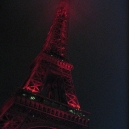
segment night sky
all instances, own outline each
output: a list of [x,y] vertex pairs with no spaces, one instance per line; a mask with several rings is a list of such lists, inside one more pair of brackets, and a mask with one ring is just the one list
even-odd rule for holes
[[[71,13],[69,31],[69,54],[70,62],[74,65],[74,69],[72,73],[74,83],[77,95],[82,109],[91,112],[91,116],[90,129],[127,129],[127,59],[127,4],[126,0],[71,0]],[[0,38],[1,48],[0,46],[1,58],[1,77],[0,104],[2,105],[7,98],[19,87],[22,85],[27,76],[29,72],[29,66],[33,60],[37,55],[40,51],[44,42],[52,22],[59,0],[2,0],[0,6],[1,10],[0,15],[1,29]]]

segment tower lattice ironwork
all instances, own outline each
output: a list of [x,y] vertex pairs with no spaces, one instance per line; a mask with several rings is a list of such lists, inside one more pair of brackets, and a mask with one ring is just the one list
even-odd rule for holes
[[69,0],[61,0],[57,9],[55,17],[47,37],[44,45],[42,49],[31,65],[30,68],[30,73],[23,86],[16,91],[7,101],[1,109],[0,114],[0,128],[3,129],[88,129],[89,125],[89,113],[81,110],[77,97],[75,93],[71,72],[73,68],[73,65],[69,63],[68,58],[67,52],[68,48],[68,34],[69,12]]

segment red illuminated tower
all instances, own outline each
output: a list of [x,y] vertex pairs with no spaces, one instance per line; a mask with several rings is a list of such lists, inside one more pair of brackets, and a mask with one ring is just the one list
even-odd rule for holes
[[73,69],[73,65],[69,63],[67,54],[68,42],[68,33],[69,11],[69,0],[61,0],[58,7],[55,17],[49,32],[45,43],[41,51],[30,66],[31,71],[29,76],[22,87],[23,88],[19,88],[5,104],[2,108],[0,112],[0,129],[88,129],[89,117],[88,119],[89,113],[82,111],[75,93],[74,87],[71,74],[71,70]]

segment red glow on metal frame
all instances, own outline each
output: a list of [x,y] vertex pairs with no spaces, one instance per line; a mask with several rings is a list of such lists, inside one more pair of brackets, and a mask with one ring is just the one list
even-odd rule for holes
[[[72,78],[71,73],[72,68],[73,70],[73,66],[67,62],[67,53],[68,41],[67,43],[68,37],[68,32],[69,12],[69,5],[68,0],[62,0],[60,3],[52,25],[49,32],[44,46],[42,50],[36,58],[33,63],[33,68],[32,66],[30,75],[25,84],[22,88],[37,94],[41,92],[46,86],[45,81],[47,78],[48,74],[53,73],[56,75],[54,76],[58,75],[61,77],[65,78],[64,84],[63,90],[65,91],[65,101],[67,101],[67,104],[72,107],[78,109],[80,109],[80,107],[79,103],[75,94]],[[60,93],[51,90],[48,94],[52,94],[55,96]]]

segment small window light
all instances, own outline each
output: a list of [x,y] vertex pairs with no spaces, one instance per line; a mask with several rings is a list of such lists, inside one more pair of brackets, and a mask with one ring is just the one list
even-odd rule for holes
[[33,96],[30,97],[31,100],[35,100],[35,97]]
[[22,95],[25,96],[27,95],[23,93]]

